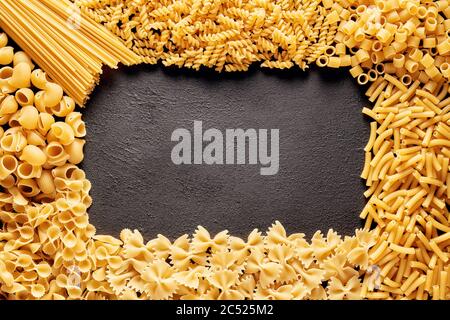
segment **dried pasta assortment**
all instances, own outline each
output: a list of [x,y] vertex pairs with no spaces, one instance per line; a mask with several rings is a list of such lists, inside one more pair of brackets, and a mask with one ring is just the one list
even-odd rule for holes
[[49,81],[44,71],[36,69],[29,56],[8,46],[8,38],[3,32],[0,36],[2,46],[0,60],[7,63],[0,70],[1,86],[9,89],[0,95],[0,144],[1,148],[0,167],[0,219],[3,225],[0,234],[0,297],[7,299],[325,299],[360,299],[363,288],[363,274],[371,269],[369,253],[379,236],[376,231],[356,230],[355,236],[342,238],[331,230],[325,235],[317,231],[309,243],[301,233],[288,235],[278,221],[264,235],[256,229],[244,240],[231,236],[225,230],[214,236],[200,226],[190,239],[186,234],[172,242],[161,235],[145,244],[139,231],[123,230],[118,238],[96,234],[94,226],[89,224],[87,210],[92,201],[89,192],[91,185],[78,165],[82,161],[86,130],[81,113],[75,111],[75,101],[64,94],[63,89],[56,83]]
[[[22,49],[26,50],[34,61],[44,68],[50,77],[59,83],[78,105],[83,106],[92,90],[98,82],[104,64],[112,68],[116,68],[119,62],[129,65],[139,63],[141,59],[130,50],[110,32],[87,17],[79,15],[73,8],[73,4],[68,0],[1,0],[0,5],[0,27],[6,31]],[[10,49],[5,49],[5,54],[10,53]]]
[[[364,194],[369,199],[360,216],[365,219],[367,230],[373,223],[380,236],[377,244],[370,252],[371,262],[381,268],[382,284],[377,292],[367,292],[363,289],[363,296],[380,298],[449,299],[450,216],[448,209],[450,194],[449,158],[450,154],[450,98],[448,65],[450,61],[450,9],[448,1],[425,2],[413,1],[376,1],[376,7],[359,4],[340,11],[340,16],[346,19],[340,23],[336,39],[337,43],[335,53],[328,57],[328,64],[332,67],[350,63],[350,71],[360,84],[371,83],[366,93],[374,108],[364,108],[362,112],[372,118],[370,139],[365,148],[365,164],[361,177],[365,179],[368,189]],[[346,55],[347,49],[352,55]]]
[[[363,109],[363,113],[373,119],[361,177],[366,180],[368,202],[361,214],[366,226],[343,238],[331,230],[325,235],[318,231],[308,243],[301,233],[289,235],[278,221],[264,234],[255,230],[245,240],[231,236],[225,230],[214,236],[200,226],[191,237],[184,235],[172,242],[163,235],[145,243],[139,231],[123,230],[119,239],[97,234],[88,220],[87,209],[92,201],[89,195],[90,183],[77,165],[83,160],[85,125],[75,107],[75,98],[69,90],[66,97],[54,74],[51,82],[43,71],[36,68],[28,55],[9,46],[6,34],[0,34],[0,125],[0,186],[0,216],[3,226],[0,236],[0,296],[10,299],[360,299],[450,299],[450,216],[447,208],[450,197],[450,88],[450,1],[391,0],[385,1],[312,0],[290,1],[218,1],[74,0],[85,19],[95,20],[117,35],[143,62],[194,68],[207,67],[222,71],[245,71],[254,61],[271,68],[307,67],[311,63],[332,68],[347,67],[360,85],[368,84],[367,96],[374,105]],[[43,55],[33,59],[47,71],[52,62]],[[0,18],[5,7],[15,7],[0,4]],[[42,2],[56,5],[55,1],[46,0]],[[7,33],[19,31],[6,28]]]

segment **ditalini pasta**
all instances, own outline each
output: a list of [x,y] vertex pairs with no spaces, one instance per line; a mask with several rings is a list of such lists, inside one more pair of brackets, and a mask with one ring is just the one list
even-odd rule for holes
[[[81,31],[72,33],[61,22],[72,18],[68,1],[44,0],[19,3],[3,0],[0,4],[0,24],[32,57],[9,46],[6,34],[0,32],[0,184],[3,188],[0,197],[0,296],[9,299],[380,299],[450,299],[450,216],[447,208],[450,197],[450,96],[449,75],[450,53],[450,5],[448,1],[393,0],[361,1],[334,0],[312,1],[244,1],[208,2],[193,0],[169,1],[107,1],[73,0],[81,12]],[[361,176],[366,181],[368,202],[359,216],[365,220],[365,227],[351,236],[341,237],[331,229],[326,235],[316,231],[310,242],[300,233],[288,235],[279,222],[274,223],[264,235],[256,229],[245,239],[234,237],[223,231],[214,236],[200,226],[192,236],[184,235],[173,241],[161,235],[147,242],[137,230],[123,230],[118,238],[96,234],[94,226],[89,224],[87,210],[92,202],[89,192],[91,185],[77,165],[82,161],[86,130],[81,113],[75,111],[75,104],[83,101],[96,80],[102,63],[114,66],[120,61],[130,64],[138,61],[195,68],[208,67],[221,71],[245,71],[254,62],[260,62],[262,67],[278,68],[305,67],[314,62],[321,67],[346,67],[359,84],[368,86],[366,94],[372,106],[363,107],[363,113],[371,119],[369,140],[364,149],[365,160]],[[62,52],[63,62],[50,52],[52,47],[68,49]],[[97,43],[92,52],[84,51],[87,37]],[[67,72],[76,66],[81,78],[69,77]],[[44,36],[33,43],[30,33],[34,30]],[[122,39],[123,43],[93,22],[98,22]],[[47,27],[38,23],[45,15],[51,22]],[[123,47],[132,49],[141,58],[137,58]],[[69,35],[63,44],[60,39],[62,33]],[[51,75],[35,67],[34,61]]]

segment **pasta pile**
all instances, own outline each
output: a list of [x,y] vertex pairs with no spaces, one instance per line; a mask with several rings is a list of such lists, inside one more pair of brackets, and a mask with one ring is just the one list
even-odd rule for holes
[[[450,99],[449,95],[450,61],[450,7],[448,1],[391,0],[387,1],[283,1],[279,3],[268,1],[234,1],[223,3],[219,1],[172,1],[162,2],[111,1],[101,4],[78,0],[83,11],[121,37],[129,47],[147,58],[145,62],[154,63],[160,58],[165,65],[177,65],[197,69],[201,66],[213,67],[220,71],[225,63],[225,71],[246,70],[252,61],[263,61],[261,66],[282,68],[314,62],[321,67],[350,67],[350,72],[360,85],[371,84],[366,94],[375,107],[362,109],[364,113],[373,118],[370,140],[365,149],[366,162],[361,177],[366,179],[368,189],[364,194],[370,199],[360,216],[366,220],[366,230],[375,224],[375,229],[380,235],[379,241],[370,252],[371,262],[381,268],[382,284],[377,292],[370,292],[365,281],[362,296],[370,298],[385,299],[392,298],[447,299],[449,282],[450,218],[447,207],[450,195],[449,159],[450,155]],[[316,16],[308,28],[319,31],[317,42],[309,40],[304,25],[312,11]],[[248,44],[238,49],[234,47],[236,39],[244,39]],[[260,27],[253,23],[261,11],[265,16]],[[220,56],[210,56],[219,43],[223,51]],[[246,59],[249,50],[260,52],[252,59]],[[288,41],[295,38],[299,41],[295,44]]]
[[[383,299],[450,299],[450,215],[448,209],[450,194],[449,160],[450,156],[450,1],[404,0],[350,1],[346,0],[298,1],[213,1],[75,0],[83,15],[104,25],[119,37],[146,62],[198,69],[205,67],[228,71],[244,71],[254,62],[260,62],[262,67],[287,68],[297,65],[304,69],[311,63],[332,68],[347,67],[360,85],[369,85],[366,93],[373,106],[364,108],[363,113],[372,118],[370,138],[365,148],[365,163],[361,177],[366,180],[368,202],[360,215],[366,226],[351,237],[341,237],[331,230],[325,235],[317,231],[309,243],[301,233],[287,235],[279,221],[272,225],[265,235],[255,230],[245,240],[231,236],[225,231],[213,236],[200,226],[191,237],[184,235],[172,242],[163,235],[145,243],[139,231],[123,230],[119,238],[95,234],[95,228],[88,221],[87,210],[92,201],[89,195],[90,183],[77,165],[82,161],[85,129],[80,113],[76,112],[74,97],[64,96],[62,88],[34,66],[28,55],[7,46],[7,34],[0,34],[0,116],[1,132],[0,184],[4,190],[0,195],[0,219],[3,223],[0,239],[0,295],[9,299]],[[44,69],[52,64],[46,59]]]
[[261,67],[276,68],[290,68],[296,65],[304,69],[318,58],[333,41],[337,28],[338,14],[330,14],[330,7],[324,6],[323,1],[313,0],[297,1],[289,0],[276,2],[269,0],[244,1],[238,0],[225,1],[205,0],[157,1],[138,0],[134,1],[113,0],[107,1],[76,0],[75,3],[81,7],[81,11],[96,21],[103,24],[114,33],[122,38],[127,46],[142,57],[144,62],[154,64],[160,60],[166,66],[190,67],[197,70],[201,67],[213,68],[218,71],[246,71],[253,62],[260,62]]
[[[0,234],[0,297],[7,299],[267,299],[360,299],[363,288],[362,276],[366,270],[371,270],[368,250],[375,245],[379,234],[366,230],[356,230],[355,236],[342,238],[331,230],[325,235],[317,231],[308,243],[300,232],[288,236],[280,223],[276,222],[264,235],[256,229],[244,240],[231,236],[225,230],[212,237],[206,229],[199,227],[190,239],[186,234],[172,242],[161,235],[145,244],[139,231],[123,230],[118,238],[96,234],[94,226],[89,223],[87,211],[92,202],[89,192],[91,185],[78,165],[82,161],[86,129],[80,113],[75,111],[74,99],[64,95],[61,86],[48,80],[46,74],[35,67],[28,55],[9,46],[6,34],[0,35],[0,87],[9,89],[0,95],[0,184],[3,190],[0,194],[0,219],[2,223]],[[369,285],[377,285],[377,277]]]
[[450,245],[450,217],[448,209],[450,190],[449,160],[450,156],[450,106],[449,73],[450,53],[450,7],[448,1],[427,2],[411,1],[376,1],[376,7],[354,2],[348,9],[339,10],[340,15],[344,20],[340,23],[336,38],[337,43],[333,55],[321,57],[329,67],[351,64],[350,74],[361,84],[371,83],[366,94],[374,105],[372,109],[364,108],[362,112],[372,118],[370,138],[365,148],[365,164],[361,177],[365,179],[368,190],[363,194],[370,199],[359,217],[366,219],[366,230],[374,223],[376,232],[381,235],[377,244],[370,252],[371,262],[381,267],[382,284],[379,291],[365,296],[381,298],[449,299]]
[[58,82],[76,103],[83,106],[99,79],[103,64],[116,69],[119,62],[129,65],[140,63],[140,58],[127,48],[111,33],[88,18],[79,14],[72,9],[73,5],[69,0],[1,0],[0,5],[0,26],[43,68],[54,81]]

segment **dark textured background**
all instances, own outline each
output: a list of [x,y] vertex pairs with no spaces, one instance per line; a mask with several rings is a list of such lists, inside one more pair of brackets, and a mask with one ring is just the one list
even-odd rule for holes
[[[106,71],[84,114],[88,130],[85,160],[83,166],[93,183],[92,195],[94,202],[90,210],[90,219],[100,233],[117,235],[122,228],[138,228],[148,240],[160,233],[173,238],[185,233],[192,233],[199,223],[213,232],[225,229],[238,236],[245,236],[254,228],[266,229],[275,220],[281,221],[289,232],[304,232],[310,237],[315,230],[332,228],[344,234],[352,234],[354,229],[362,225],[358,215],[364,204],[362,193],[365,189],[359,176],[363,163],[363,147],[369,135],[368,122],[360,112],[366,101],[358,87],[345,71],[324,70],[262,71],[256,68],[247,73],[231,74],[219,74],[207,71],[195,72],[154,67],[138,67],[116,71]],[[280,129],[280,172],[274,176],[260,176],[259,165],[236,166],[174,165],[170,158],[172,147],[177,143],[169,141],[173,130],[182,127],[192,130],[194,120],[202,120],[204,130],[211,127],[222,129],[231,128]]]

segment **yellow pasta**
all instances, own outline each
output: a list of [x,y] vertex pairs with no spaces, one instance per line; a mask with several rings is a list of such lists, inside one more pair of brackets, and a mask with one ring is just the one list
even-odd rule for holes
[[15,94],[15,98],[18,104],[19,104],[22,106],[33,105],[34,103],[34,93],[31,89],[27,88],[24,88],[17,90]]
[[57,141],[63,145],[67,145],[71,144],[74,140],[75,139],[75,135],[73,130],[71,126],[64,122],[55,122],[55,123],[51,125],[51,128],[48,134],[53,137]]
[[39,113],[37,109],[33,106],[28,105],[24,107],[20,110],[20,114],[18,118],[18,121],[21,126],[26,129],[32,130],[33,129],[37,129],[38,125],[39,117]]
[[69,157],[68,161],[73,164],[78,164],[82,162],[84,157],[83,151],[83,147],[86,141],[78,139],[74,139],[72,143],[68,145],[64,148],[67,153]]
[[50,171],[51,170],[43,170],[40,176],[37,180],[37,183],[41,191],[45,194],[53,194],[55,191],[54,179]]
[[[12,63],[13,62],[14,54],[14,48],[12,47],[1,47],[0,50],[0,65],[8,65]],[[5,35],[3,32],[3,39],[5,39]]]
[[30,78],[32,85],[39,89],[44,90],[48,81],[46,77],[46,74],[40,69],[35,69],[31,74],[31,78]]
[[8,82],[9,85],[16,88],[26,88],[30,86],[31,80],[31,71],[32,71],[29,64],[24,62],[22,62],[14,66],[12,75]]
[[61,101],[63,97],[63,91],[62,87],[57,84],[49,82],[46,82],[44,90],[44,102],[46,107],[52,108],[59,104]]
[[17,101],[14,96],[8,95],[3,100],[0,105],[0,114],[5,115],[10,114],[14,114],[18,109],[18,105]]
[[39,148],[33,145],[29,145],[24,148],[20,157],[20,160],[26,161],[27,162],[33,166],[40,166],[44,165],[47,160],[47,157],[43,151]]
[[[101,71],[101,67],[103,63],[116,68],[119,61],[129,65],[139,62],[139,58],[129,50],[109,32],[95,23],[89,18],[80,15],[74,19],[71,15],[71,5],[68,0],[60,1],[51,0],[20,2],[5,0],[0,3],[0,26],[9,33],[19,45],[31,53],[34,60],[44,67],[53,79],[59,82],[64,89],[76,100],[78,104],[83,105],[96,82]],[[28,77],[20,77],[30,72],[30,64],[23,61],[23,54],[18,54],[17,61],[22,63],[14,63],[15,75],[12,79],[11,85],[18,88],[27,86]],[[28,30],[20,26],[18,21],[29,26]],[[43,18],[47,23],[36,24]],[[75,31],[74,25],[79,26],[80,32]],[[50,99],[56,99],[50,93]],[[77,69],[77,75],[72,74]],[[44,56],[52,58],[45,59]],[[22,80],[20,84],[17,79]]]

